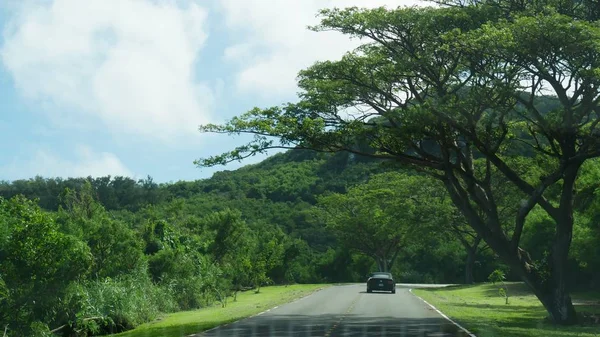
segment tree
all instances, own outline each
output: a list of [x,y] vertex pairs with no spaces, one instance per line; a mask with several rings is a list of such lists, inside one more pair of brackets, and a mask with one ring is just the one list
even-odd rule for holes
[[4,292],[0,302],[0,325],[9,325],[11,330],[30,336],[30,325],[35,322],[50,324],[60,323],[62,313],[57,311],[70,283],[83,277],[87,274],[91,260],[90,250],[84,243],[73,236],[61,233],[52,215],[44,212],[33,202],[21,196],[16,196],[8,200],[0,198],[0,227],[2,231],[0,239],[0,265],[2,285]]
[[445,221],[443,212],[434,211],[424,206],[430,196],[424,177],[410,176],[401,173],[391,172],[374,176],[365,184],[358,185],[348,190],[346,194],[334,193],[318,198],[319,214],[325,223],[336,235],[342,245],[353,251],[359,252],[374,259],[380,271],[386,272],[390,271],[399,253],[409,240],[416,240],[418,236],[427,232],[433,214],[436,221]]
[[[426,206],[432,209],[432,213],[436,214],[443,213],[443,220],[446,225],[438,228],[428,230],[437,230],[441,235],[449,240],[458,240],[465,250],[466,256],[464,265],[465,271],[464,284],[474,284],[474,268],[477,256],[481,252],[489,248],[482,240],[481,236],[469,226],[468,222],[460,211],[454,205],[443,185],[439,181],[431,180],[422,182],[429,185],[429,193],[428,198],[421,200],[418,206],[422,207]],[[419,187],[423,188],[424,185],[420,185]]]
[[206,229],[213,231],[214,235],[208,249],[211,253],[215,261],[220,267],[224,275],[232,281],[234,301],[237,301],[237,294],[243,287],[251,282],[251,272],[252,268],[251,257],[256,239],[252,235],[250,229],[242,218],[240,212],[227,209],[226,210],[213,213],[203,219]]
[[134,232],[124,223],[113,219],[95,197],[95,193],[90,181],[86,179],[80,191],[75,191],[68,188],[62,193],[59,207],[57,223],[61,225],[63,231],[74,235],[86,242],[90,249],[94,260],[91,274],[100,279],[126,274],[136,269],[142,262],[143,255],[141,249],[142,244]]
[[[448,226],[444,228],[439,228],[444,234],[448,235],[450,239],[457,239],[465,249],[466,254],[465,263],[465,284],[471,284],[475,282],[474,273],[474,269],[477,257],[490,248],[479,233],[477,233],[459,209],[455,207],[448,193],[440,181],[430,181],[429,184],[434,185],[429,189],[433,192],[428,200],[429,207],[441,209],[446,209],[451,208],[447,212],[449,213],[447,222]],[[503,179],[496,179],[492,180],[491,190],[493,191],[496,197],[495,201],[497,209],[497,214],[501,229],[508,236],[512,228],[507,224],[511,223],[511,219],[516,212],[520,201],[518,191],[506,178],[498,177]],[[480,209],[479,216],[483,219],[485,218],[485,214]],[[529,164],[528,172],[534,171]],[[497,176],[497,172],[492,172],[493,176]],[[475,162],[482,161],[477,159]]]
[[226,210],[212,213],[206,216],[204,220],[206,229],[214,233],[211,243],[207,250],[213,255],[214,260],[218,263],[224,263],[234,253],[235,249],[241,245],[243,240],[248,234],[248,227],[241,217],[241,213],[227,208]]
[[250,256],[251,265],[250,272],[250,279],[256,288],[255,292],[259,293],[261,287],[271,280],[269,273],[278,266],[282,264],[285,251],[284,243],[285,235],[280,228],[273,226],[269,226],[265,224],[259,224],[260,231],[256,230],[254,234],[256,243],[254,246]]
[[[264,109],[256,108],[222,125],[202,125],[199,131],[231,134],[248,133],[256,135],[252,141],[224,154],[195,161],[202,166],[222,164],[276,148],[310,149],[333,152],[342,151],[387,160],[427,173],[443,182],[453,202],[474,230],[490,247],[532,290],[556,324],[574,324],[577,319],[566,280],[573,227],[573,192],[579,170],[586,160],[600,156],[599,116],[600,56],[600,27],[563,9],[563,1],[454,1],[452,6],[366,10],[358,8],[323,10],[321,24],[312,28],[317,31],[334,30],[366,42],[337,61],[319,62],[299,74],[300,102]],[[555,222],[555,233],[548,263],[534,263],[520,245],[527,215],[538,204]],[[520,202],[512,219],[510,232],[504,231],[493,182],[503,178],[518,189]],[[533,180],[515,158],[515,149],[524,145],[530,148],[535,158],[548,169]],[[540,98],[544,95],[553,97],[557,106],[547,112],[540,109]],[[545,194],[551,187],[559,190],[558,203],[551,203]]]
[[475,232],[467,223],[461,215],[458,214],[451,220],[449,228],[454,237],[456,237],[461,243],[465,249],[466,253],[465,270],[465,278],[464,280],[465,284],[472,284],[475,282],[473,273],[477,255],[482,250],[488,248],[488,246],[480,247],[482,242],[482,237]]

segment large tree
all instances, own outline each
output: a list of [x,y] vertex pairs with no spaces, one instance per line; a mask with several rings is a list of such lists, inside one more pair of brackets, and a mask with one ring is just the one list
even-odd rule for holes
[[[580,167],[588,159],[600,156],[599,116],[600,54],[600,30],[593,17],[574,7],[580,1],[454,1],[452,6],[366,10],[358,8],[323,10],[321,24],[312,28],[317,31],[333,30],[363,40],[363,44],[337,61],[319,62],[299,74],[300,102],[276,107],[252,110],[221,125],[203,125],[201,131],[233,134],[250,133],[255,135],[254,140],[227,153],[196,162],[204,166],[223,164],[274,148],[306,148],[324,151],[345,151],[389,160],[425,172],[442,181],[454,203],[474,230],[530,287],[557,324],[573,324],[577,320],[567,284],[569,250],[572,242],[574,189]],[[537,204],[555,221],[555,234],[552,240],[550,256],[545,263],[533,262],[520,246],[526,217]],[[498,179],[506,179],[519,190],[521,200],[511,222],[512,229],[506,233],[499,213],[494,183]],[[530,148],[531,153],[547,170],[533,178],[519,159],[515,159],[515,149],[523,144]],[[545,94],[556,101],[550,109],[541,110],[540,99]],[[560,197],[553,203],[544,195],[549,187],[557,187]]]
[[[416,205],[419,207],[427,207],[434,210],[436,214],[443,213],[439,223],[445,224],[445,226],[439,226],[435,229],[450,240],[455,239],[459,241],[464,248],[466,253],[465,262],[465,273],[464,284],[471,284],[475,283],[474,272],[477,256],[481,253],[489,248],[483,241],[481,236],[473,229],[460,211],[453,204],[447,193],[443,187],[431,182],[428,183],[438,188],[431,189],[431,194],[427,200],[422,200]],[[431,228],[426,229],[431,231]]]
[[446,222],[450,214],[449,209],[433,209],[424,206],[432,196],[427,180],[423,177],[395,172],[391,172],[373,176],[367,183],[350,188],[346,193],[331,193],[318,198],[317,218],[325,223],[327,227],[333,231],[341,244],[346,248],[365,255],[374,259],[380,271],[390,272],[398,255],[404,247],[412,241],[417,241],[420,236],[427,235],[432,222]]
[[7,200],[0,197],[0,323],[3,329],[6,327],[15,334],[28,335],[35,335],[35,325],[56,324],[65,319],[64,312],[60,310],[64,304],[63,299],[68,295],[70,283],[86,276],[91,262],[91,253],[89,247],[76,237],[60,232],[53,215],[43,211],[35,203],[19,195]]

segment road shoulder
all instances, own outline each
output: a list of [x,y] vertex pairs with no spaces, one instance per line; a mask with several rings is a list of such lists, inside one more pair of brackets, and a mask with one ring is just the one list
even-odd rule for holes
[[425,300],[421,297],[414,293],[412,288],[408,290],[411,294],[418,298],[431,308],[433,310],[437,312],[438,314],[451,323],[466,334],[466,336],[473,337],[477,337],[472,333],[464,327],[450,318],[445,314],[434,306]]
[[261,288],[261,293],[255,294],[253,290],[238,294],[238,301],[234,302],[229,298],[227,306],[223,308],[218,304],[202,309],[168,314],[156,321],[144,324],[132,330],[112,336],[125,337],[178,337],[194,335],[222,326],[254,316],[261,315],[278,306],[300,300],[330,286],[326,284],[315,284],[309,285],[272,286]]

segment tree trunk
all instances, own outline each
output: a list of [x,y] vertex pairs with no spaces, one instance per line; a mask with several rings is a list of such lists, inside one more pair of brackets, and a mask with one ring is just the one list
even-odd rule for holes
[[476,249],[467,249],[467,256],[465,264],[465,284],[473,284],[474,282],[473,270],[475,261]]
[[490,230],[494,228],[500,228],[497,218],[488,218],[485,224],[471,206],[466,198],[461,198],[452,185],[447,185],[454,204],[458,207],[468,220],[470,225],[477,233],[502,260],[510,266],[529,287],[544,306],[554,323],[560,325],[571,325],[577,322],[576,313],[567,289],[567,260],[572,237],[573,220],[572,201],[572,190],[577,173],[578,167],[574,166],[566,170],[563,181],[563,189],[561,197],[560,206],[557,211],[550,214],[556,222],[556,234],[553,241],[553,249],[546,265],[533,266],[527,253],[523,250],[514,246],[502,232]]
[[473,274],[475,261],[479,246],[482,240],[481,236],[477,235],[477,236],[474,240],[473,244],[469,244],[467,240],[459,236],[459,238],[463,245],[466,249],[467,255],[465,265],[465,284],[474,284],[474,276]]
[[388,270],[390,270],[391,271],[394,264],[399,254],[400,250],[401,249],[397,248],[392,257],[388,265]]
[[[532,264],[527,252],[519,248],[516,251],[510,248],[510,242],[493,237],[484,237],[485,240],[494,251],[497,252],[501,259],[507,263],[511,269],[517,273],[533,292],[545,308],[554,323],[560,325],[571,325],[577,323],[577,318],[575,310],[568,292],[566,279],[567,273],[567,259],[571,238],[570,234],[557,231],[552,253],[546,264],[542,264],[536,268]],[[557,228],[562,227],[557,225]]]
[[376,260],[379,272],[388,272],[389,270],[388,262],[386,257],[377,257]]
[[[530,265],[526,262],[522,261],[518,264],[521,266],[514,266],[520,271],[521,277],[532,290],[536,296],[544,306],[553,322],[560,325],[571,325],[577,323],[577,315],[567,288],[566,275],[566,263],[561,263],[559,256],[566,256],[565,252],[560,252],[555,250],[552,254],[553,256],[548,262],[548,266],[542,271],[547,273],[545,277],[536,270],[532,269]],[[557,244],[553,245],[556,249]]]
[[577,321],[577,316],[568,291],[568,282],[567,277],[569,273],[568,266],[568,257],[572,239],[574,221],[573,212],[574,191],[575,183],[580,166],[576,164],[569,167],[565,170],[561,195],[560,205],[557,213],[554,219],[556,222],[556,231],[549,261],[549,266],[550,274],[547,281],[549,286],[544,288],[545,306],[552,318],[554,322],[561,324],[575,324]]
[[[563,325],[569,325],[577,323],[577,316],[568,289],[568,282],[567,277],[569,273],[568,266],[568,257],[572,239],[574,221],[573,212],[574,192],[576,179],[582,162],[574,162],[564,170],[563,183],[558,211],[551,214],[556,223],[556,230],[551,252],[548,262],[548,268],[549,274],[547,279],[541,279],[542,285],[539,297],[554,322]],[[574,141],[572,145],[566,147],[565,153],[572,157],[574,156]]]

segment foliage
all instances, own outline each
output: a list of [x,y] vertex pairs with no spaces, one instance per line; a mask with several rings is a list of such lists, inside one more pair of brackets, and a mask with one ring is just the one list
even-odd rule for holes
[[412,176],[395,172],[390,172],[372,176],[367,183],[350,188],[345,194],[335,193],[324,195],[318,198],[321,209],[318,215],[336,235],[343,246],[349,249],[366,255],[374,259],[381,271],[387,271],[391,269],[402,248],[413,242],[418,241],[424,234],[430,235],[437,224],[449,222],[450,207],[440,207],[444,203],[435,201],[435,186],[426,177]]
[[129,228],[123,223],[112,219],[103,206],[94,197],[93,187],[87,180],[80,191],[65,189],[61,196],[61,205],[59,206],[57,222],[61,225],[63,231],[77,236],[88,244],[94,259],[92,267],[91,274],[97,278],[115,277],[136,269],[142,263],[141,242],[134,231]]
[[60,232],[51,215],[44,212],[33,202],[19,196],[8,200],[0,199],[0,225],[3,229],[0,247],[0,266],[5,292],[9,294],[1,301],[0,322],[9,325],[12,331],[29,331],[32,323],[37,321],[52,324],[63,319],[60,309],[61,300],[68,288],[69,283],[84,277],[89,271],[91,256],[89,247],[75,237]]
[[[339,60],[318,62],[299,73],[300,101],[264,109],[256,108],[221,125],[210,124],[201,126],[200,131],[230,134],[248,133],[254,135],[253,140],[228,152],[195,161],[200,167],[224,164],[275,148],[310,149],[326,152],[346,152],[389,161],[431,175],[443,183],[453,202],[475,232],[532,288],[557,324],[575,324],[577,317],[567,287],[569,253],[574,225],[574,191],[579,171],[586,161],[600,156],[600,145],[597,128],[600,123],[598,92],[600,84],[600,31],[594,15],[584,15],[573,6],[551,0],[531,2],[502,0],[498,1],[446,1],[447,6],[418,8],[328,9],[320,11],[321,23],[312,29],[316,31],[337,31],[364,42]],[[548,259],[542,265],[531,260],[521,244],[527,216],[537,205],[548,214],[555,226]],[[502,199],[502,182],[515,189],[522,202],[515,203],[509,230],[496,200]],[[546,172],[524,172],[519,159],[514,158],[524,146],[528,147],[527,157],[545,164]]]
[[61,202],[61,196],[67,188],[73,191],[78,191],[84,188],[85,184],[89,183],[93,188],[95,196],[107,210],[116,210],[125,209],[131,211],[137,211],[146,205],[159,203],[167,200],[169,196],[164,189],[160,189],[161,185],[155,183],[151,177],[136,181],[130,178],[121,176],[113,177],[109,176],[96,178],[89,177],[85,178],[45,178],[37,176],[33,178],[24,180],[16,180],[12,182],[0,182],[0,196],[9,199],[16,195],[21,194],[30,199],[38,199],[41,207],[48,210],[57,210]]
[[[60,210],[55,213],[45,213],[31,201],[22,198],[11,200],[15,206],[21,203],[55,224],[51,227],[89,248],[86,272],[63,285],[64,296],[51,307],[61,315],[48,320],[42,316],[27,316],[21,318],[22,325],[3,319],[2,324],[9,324],[8,336],[17,335],[35,328],[40,336],[66,324],[58,333],[66,333],[73,328],[90,333],[114,332],[133,327],[162,313],[207,307],[220,299],[227,309],[234,306],[234,297],[255,286],[252,271],[261,271],[260,276],[277,284],[328,282],[364,282],[364,276],[378,267],[371,259],[348,251],[334,234],[319,221],[315,222],[313,205],[305,201],[295,202],[248,198],[249,185],[227,195],[199,189],[194,193],[133,212],[125,211],[109,211],[94,197],[86,202],[86,187],[83,183],[80,189],[71,191],[71,203],[66,202],[67,191],[63,193]],[[445,193],[430,179],[405,172],[380,173],[390,169],[386,166],[349,161],[338,154],[325,156],[317,160],[301,157],[303,161],[309,160],[313,172],[318,172],[317,186],[310,185],[314,202],[334,195],[360,198],[360,193],[381,189],[405,202],[403,191],[410,191],[417,201],[421,195],[428,204],[421,212],[429,212],[438,219],[448,205],[444,197]],[[428,232],[417,240],[410,240],[399,253],[391,272],[402,282],[429,283],[461,283],[464,270],[465,251],[455,236],[424,227]],[[596,186],[597,164],[591,162],[582,172],[577,194],[586,201],[580,201],[574,237],[573,264],[573,281],[583,286],[594,285],[600,260],[595,243],[600,231],[594,220],[598,209]],[[258,179],[298,159],[297,151],[273,156],[262,163],[217,177],[218,181],[179,182],[192,192],[198,186],[237,185],[226,181],[243,181],[252,177]],[[543,232],[550,236],[553,224],[542,210],[535,207],[527,221],[522,242],[534,261],[543,259],[548,248]],[[500,267],[497,257],[490,251],[481,251],[476,260],[475,279],[481,282],[494,270]],[[10,285],[2,283],[6,276],[3,268],[0,280],[0,301],[4,307],[13,301]],[[100,245],[114,253],[102,269],[97,266]],[[3,215],[0,230],[3,248],[13,228]],[[129,250],[120,251],[118,243],[131,241],[138,243],[126,246]],[[137,262],[126,266],[121,264],[134,257]],[[514,271],[506,272],[507,279],[515,279]],[[273,250],[265,250],[263,256],[254,254],[270,246]],[[254,269],[254,261],[267,261],[271,255],[271,263],[257,263]],[[511,305],[516,305],[516,296],[512,293]],[[235,240],[238,229],[245,233]],[[385,180],[398,186],[390,189]],[[92,216],[84,216],[86,207]],[[101,228],[108,228],[108,233],[101,233]],[[221,256],[221,262],[216,262],[216,256]]]
[[[259,233],[269,233],[281,243],[274,266],[264,274],[276,284],[327,282],[363,282],[365,275],[377,268],[371,259],[347,251],[329,229],[314,221],[312,205],[304,201],[295,202],[247,198],[245,189],[227,196],[202,191],[142,209],[138,212],[103,210],[96,198],[91,219],[75,215],[86,213],[75,211],[84,198],[84,185],[72,194],[80,202],[73,202],[69,209],[63,196],[61,210],[53,214],[59,231],[77,238],[91,247],[95,244],[91,240],[103,225],[111,224],[110,231],[115,237],[96,236],[108,242],[126,242],[131,232],[138,242],[137,248],[141,256],[134,268],[124,267],[106,269],[111,279],[88,272],[83,279],[67,284],[63,301],[54,307],[63,314],[53,322],[38,317],[35,326],[48,332],[65,324],[90,332],[113,331],[134,326],[160,312],[169,312],[204,307],[219,299],[218,291],[227,295],[219,297],[230,307],[234,296],[253,286],[252,266]],[[455,237],[435,230],[404,246],[392,268],[393,274],[403,282],[428,283],[460,283],[464,272],[465,251]],[[582,172],[577,195],[585,201],[576,203],[579,207],[574,237],[572,281],[583,287],[593,286],[598,277],[598,259],[596,240],[600,232],[594,220],[597,213],[596,163],[590,162]],[[418,181],[425,178],[400,172],[375,175],[386,170],[385,166],[341,160],[339,154],[309,161],[319,175],[318,183],[327,188],[310,187],[315,192],[314,201],[339,193],[345,195],[352,191],[370,191],[369,187],[361,184],[378,181],[385,184],[384,177]],[[534,208],[527,221],[522,243],[534,261],[542,261],[548,248],[544,233],[551,237],[552,223],[542,209]],[[297,159],[296,151],[275,156],[260,164],[249,166],[238,172],[229,172],[226,178],[235,181],[267,175],[261,170],[276,171],[278,166]],[[483,250],[476,260],[475,279],[482,282],[494,270],[501,267],[493,253]],[[220,223],[241,226],[246,234],[238,241],[222,235],[228,248],[217,249],[214,241]],[[433,193],[434,198],[425,198],[438,214],[444,209],[444,193]],[[0,300],[5,306],[11,299],[10,288],[0,282]],[[221,278],[210,278],[202,266],[214,266]],[[187,182],[187,186],[214,186],[217,182],[209,181]],[[4,221],[0,231],[2,240],[6,240],[11,229]],[[117,264],[136,255],[130,252],[111,259]],[[144,289],[146,307],[137,304],[138,289]],[[221,263],[215,263],[213,250],[227,252]],[[14,323],[9,324],[9,337],[19,329]],[[89,271],[94,270],[96,265],[96,256],[89,260]],[[130,291],[133,296],[120,299],[116,294]],[[514,271],[506,272],[507,279],[515,279]],[[218,184],[225,184],[227,180],[220,176]],[[444,191],[436,187],[426,193]],[[31,329],[31,324],[24,324],[22,329]],[[418,191],[418,183],[410,191]],[[215,290],[208,284],[221,286]],[[515,305],[515,293],[510,304]],[[404,194],[391,190],[400,197]],[[118,311],[109,308],[123,308]]]
[[[170,296],[165,296],[165,289],[153,284],[146,275],[140,273],[120,277],[116,279],[107,278],[102,280],[93,280],[81,282],[74,284],[66,300],[74,301],[72,309],[78,309],[73,313],[74,318],[71,324],[76,326],[80,329],[84,329],[92,333],[115,333],[131,329],[141,324],[156,318],[161,312],[175,310],[177,306]],[[91,317],[98,318],[90,321],[83,321]]]
[[496,283],[500,283],[503,285],[498,287],[498,293],[500,296],[505,298],[505,304],[509,304],[509,297],[507,291],[507,287],[506,287],[504,282],[506,278],[505,274],[502,270],[496,269],[488,276],[488,281],[489,279],[492,283],[492,284],[496,285]]
[[[379,220],[391,219],[398,212],[397,218],[404,220],[402,234],[413,238],[404,242],[391,271],[400,282],[431,283],[461,283],[465,272],[466,248],[451,229],[455,220],[461,231],[469,229],[439,182],[397,167],[394,163],[377,161],[343,152],[328,154],[297,150],[275,155],[260,163],[234,171],[220,172],[210,179],[157,185],[155,193],[166,197],[155,204],[141,197],[127,197],[124,191],[120,193],[122,199],[146,205],[138,209],[127,203],[112,210],[100,197],[97,187],[83,179],[69,190],[56,190],[56,209],[43,210],[44,201],[19,197],[2,201],[0,219],[0,265],[5,266],[6,249],[17,224],[36,223],[27,235],[35,244],[32,249],[48,242],[70,242],[71,249],[46,252],[53,261],[73,260],[73,264],[61,265],[68,276],[56,280],[60,298],[49,293],[43,311],[28,302],[16,319],[8,317],[11,305],[31,294],[40,306],[37,293],[22,293],[18,268],[0,270],[0,325],[9,325],[7,336],[50,334],[51,329],[68,336],[76,328],[80,333],[97,334],[132,328],[165,313],[211,307],[216,301],[220,313],[229,312],[260,288],[260,298],[268,294],[270,288],[261,288],[267,284],[364,282],[366,274],[378,268],[372,259],[348,249],[336,227],[314,218],[318,202],[329,198],[351,201],[368,216],[376,209]],[[582,167],[576,187],[574,234],[569,263],[569,283],[580,288],[597,287],[600,282],[599,226],[598,161],[589,161]],[[531,255],[531,266],[547,266],[555,223],[539,204],[527,216],[520,246]],[[525,196],[495,173],[494,186],[499,210],[506,216],[501,229],[508,235],[512,234],[515,203]],[[506,280],[516,280],[519,276],[515,269],[502,265],[494,251],[481,249],[474,260],[474,281],[483,282],[492,271],[504,267]],[[516,153],[524,155],[506,159],[533,185],[547,164],[520,147]],[[6,184],[15,193],[20,186],[31,195],[44,195],[46,186],[40,182],[53,180],[40,178],[30,185]],[[546,195],[554,204],[559,200],[559,187],[546,190]],[[476,169],[486,171],[485,158],[474,159]],[[519,305],[518,295],[509,287],[512,307]],[[287,184],[285,193],[280,189],[279,182]],[[364,207],[366,201],[381,207]],[[79,260],[84,261],[82,270],[76,268]],[[22,256],[35,256],[33,249]],[[79,249],[86,254],[73,253]],[[258,185],[261,193],[255,194]]]

